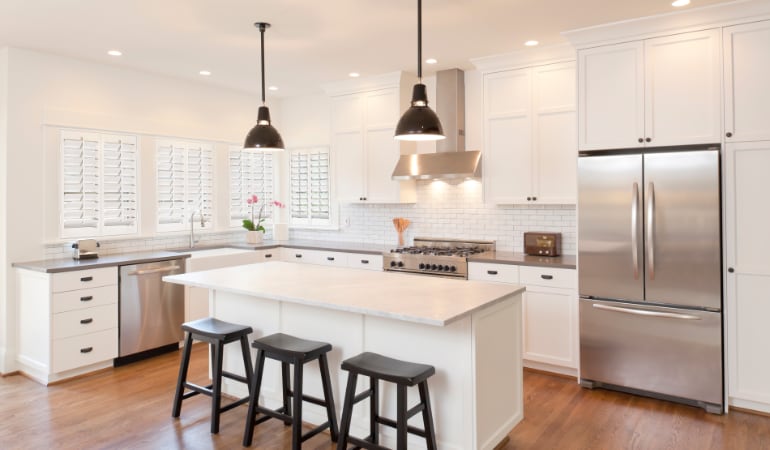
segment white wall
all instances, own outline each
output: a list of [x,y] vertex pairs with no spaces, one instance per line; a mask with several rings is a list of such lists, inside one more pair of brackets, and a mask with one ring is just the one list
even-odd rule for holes
[[[217,177],[227,177],[226,142],[239,143],[254,123],[259,102],[257,96],[187,81],[10,47],[7,53],[7,99],[0,104],[7,105],[7,175],[3,189],[7,189],[7,202],[0,211],[0,219],[6,214],[6,237],[2,246],[5,252],[0,268],[7,279],[3,286],[0,309],[6,313],[0,347],[8,350],[0,372],[13,370],[16,324],[15,292],[11,262],[45,259],[45,243],[57,239],[58,209],[58,150],[56,132],[59,126],[79,127],[134,133],[140,135],[142,165],[140,174],[144,188],[140,193],[142,233],[153,234],[154,217],[151,213],[154,203],[154,148],[151,137],[155,135],[212,141],[217,143]],[[226,212],[220,209],[217,213],[217,228],[226,227]],[[215,194],[220,201],[227,196],[220,190]],[[279,117],[279,111],[271,106],[271,112]]]
[[[6,234],[7,208],[6,204],[7,184],[2,180],[7,180],[7,93],[8,48],[1,48],[0,53],[0,324],[6,324],[8,304],[6,300],[5,288],[8,284],[7,276],[9,272],[7,268],[7,238]],[[0,373],[4,372],[3,368],[6,358],[5,343],[8,339],[9,331],[7,326],[3,326],[0,330]]]

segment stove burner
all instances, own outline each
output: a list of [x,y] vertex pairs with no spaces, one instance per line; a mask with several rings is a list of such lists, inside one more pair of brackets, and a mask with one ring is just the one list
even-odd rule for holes
[[457,278],[467,278],[467,258],[473,255],[495,250],[494,241],[469,241],[445,239],[445,240],[421,238],[414,238],[414,246],[392,249],[383,255],[383,270]]
[[481,253],[488,250],[477,247],[444,247],[422,246],[415,246],[411,247],[407,247],[394,249],[390,249],[390,253],[432,256],[450,256],[467,257],[471,255]]

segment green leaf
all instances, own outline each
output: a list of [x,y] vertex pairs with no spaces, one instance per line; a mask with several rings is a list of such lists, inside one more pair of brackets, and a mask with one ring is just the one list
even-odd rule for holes
[[250,231],[254,231],[258,230],[258,229],[250,219],[243,219],[242,224],[243,228],[244,228]]

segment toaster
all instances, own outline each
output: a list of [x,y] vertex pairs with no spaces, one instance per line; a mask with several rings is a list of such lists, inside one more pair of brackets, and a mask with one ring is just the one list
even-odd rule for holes
[[560,254],[561,240],[561,233],[536,232],[524,232],[524,251],[527,255],[540,256],[557,256]]
[[100,245],[100,243],[94,239],[81,239],[72,244],[73,252],[73,259],[79,260],[82,259],[93,259],[98,258],[98,254],[96,250]]

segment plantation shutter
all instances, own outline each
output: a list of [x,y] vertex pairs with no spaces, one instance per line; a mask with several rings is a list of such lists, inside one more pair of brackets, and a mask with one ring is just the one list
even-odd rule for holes
[[[257,195],[259,199],[258,208],[264,205],[269,205],[274,199],[274,159],[272,153],[248,151],[232,145],[229,152],[230,182],[230,218],[231,226],[238,226],[242,224],[242,219],[251,218],[251,210],[246,200],[253,194]],[[273,211],[272,207],[266,206],[263,212],[263,217],[271,218]],[[259,213],[257,208],[255,215]]]
[[177,231],[186,229],[190,214],[195,213],[203,214],[206,221],[211,221],[213,217],[213,148],[210,144],[167,141],[157,141],[157,207],[158,231]]
[[291,188],[291,201],[290,216],[293,225],[328,225],[330,221],[330,209],[329,152],[328,148],[315,148],[311,149],[301,149],[292,151],[290,158]]
[[136,137],[105,135],[102,141],[102,159],[103,189],[102,193],[103,229],[103,235],[123,234],[137,231],[137,152]]

